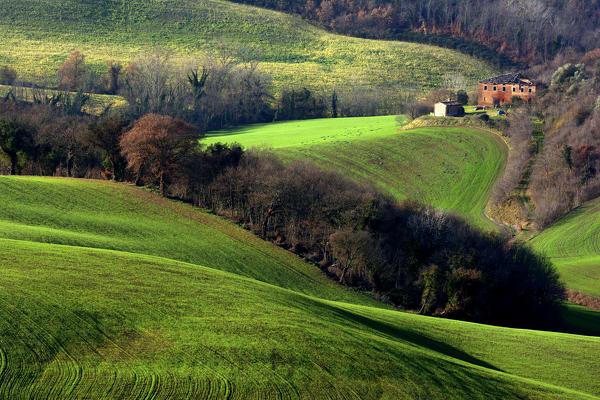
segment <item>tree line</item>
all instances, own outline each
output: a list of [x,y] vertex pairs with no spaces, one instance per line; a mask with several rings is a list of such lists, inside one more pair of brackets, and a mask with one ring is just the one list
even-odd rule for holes
[[[57,71],[58,90],[68,93],[79,93],[80,97],[92,93],[119,95],[124,97],[128,105],[126,113],[129,119],[135,119],[149,113],[168,115],[195,125],[204,131],[219,129],[229,126],[283,120],[334,117],[365,116],[401,113],[403,105],[390,102],[388,96],[377,89],[349,85],[328,91],[300,86],[283,88],[275,92],[271,77],[260,69],[258,63],[240,63],[225,55],[212,55],[201,61],[192,60],[175,62],[169,50],[156,48],[151,52],[125,65],[110,59],[105,75],[100,76],[87,66],[84,54],[75,49]],[[6,66],[0,69],[0,84],[19,85],[15,69]],[[407,93],[403,102],[409,103],[412,93]]]
[[599,0],[574,0],[562,1],[540,0],[529,1],[489,0],[480,1],[464,0],[451,1],[395,0],[233,0],[239,2],[299,14],[319,25],[340,33],[364,37],[419,41],[454,48],[466,53],[484,58],[502,67],[511,66],[511,60],[532,63],[549,60],[558,53],[569,48],[586,51],[595,48],[599,38],[597,28],[600,23]]

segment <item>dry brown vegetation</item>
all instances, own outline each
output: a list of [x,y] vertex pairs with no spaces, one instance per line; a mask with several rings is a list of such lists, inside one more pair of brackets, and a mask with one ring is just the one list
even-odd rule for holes
[[[510,113],[508,126],[504,131],[510,138],[511,149],[504,175],[495,189],[490,202],[490,214],[518,229],[532,217],[538,229],[543,229],[579,205],[600,195],[600,177],[598,173],[600,166],[600,64],[592,51],[582,58],[574,54],[559,56],[554,62],[530,69],[530,73],[535,74],[541,86],[548,85],[531,106],[524,104]],[[576,61],[559,65],[566,60]],[[577,64],[578,59],[586,62]]]
[[[362,37],[391,38],[429,42],[437,45],[455,48],[467,53],[484,57],[501,65],[508,65],[506,58],[529,62],[547,61],[559,52],[570,48],[591,50],[596,47],[598,39],[599,14],[589,10],[598,10],[600,4],[596,0],[553,2],[544,0],[520,2],[501,0],[438,2],[419,0],[296,0],[284,2],[276,0],[235,0],[241,2],[297,13],[312,21],[333,31]],[[458,37],[464,40],[451,40]]]
[[201,137],[198,133],[197,128],[168,116],[163,116],[155,114],[148,114],[135,122],[134,127],[123,135],[120,142],[121,152],[126,159],[128,167],[136,176],[136,182],[145,174],[151,173],[158,182],[160,194],[165,197],[167,183],[173,180],[197,145],[197,140]]

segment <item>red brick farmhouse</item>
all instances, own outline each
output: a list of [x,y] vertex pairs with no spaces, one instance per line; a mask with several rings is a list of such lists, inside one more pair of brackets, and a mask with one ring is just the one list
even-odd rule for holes
[[480,81],[478,88],[478,106],[494,106],[512,102],[513,96],[520,98],[526,102],[530,102],[535,95],[536,91],[536,86],[532,81],[518,73],[515,74],[507,74],[492,78]]

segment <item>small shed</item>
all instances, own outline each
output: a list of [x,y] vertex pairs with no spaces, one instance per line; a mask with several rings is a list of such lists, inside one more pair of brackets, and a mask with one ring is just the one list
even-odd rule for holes
[[446,101],[444,102],[440,102],[435,104],[434,109],[434,116],[439,117],[453,116],[454,117],[461,117],[465,115],[465,111],[461,103],[454,101]]

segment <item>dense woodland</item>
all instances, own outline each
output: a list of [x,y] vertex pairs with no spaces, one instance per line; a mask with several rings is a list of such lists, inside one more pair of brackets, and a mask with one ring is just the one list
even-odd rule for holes
[[235,0],[240,2],[299,14],[319,25],[340,33],[365,37],[419,41],[457,49],[469,54],[478,56],[502,66],[509,66],[509,60],[530,63],[550,60],[558,53],[569,48],[579,51],[593,50],[599,41],[600,14],[590,10],[597,10],[600,4],[597,0],[572,0],[564,1],[542,0],[515,1],[509,0],[488,0],[476,2],[469,0],[443,1],[405,0],[296,0],[291,1],[269,0]]
[[344,284],[371,290],[394,304],[419,311],[424,314],[514,326],[553,326],[559,300],[563,297],[564,289],[551,263],[546,259],[517,244],[510,244],[507,238],[481,232],[471,227],[462,219],[420,204],[409,202],[398,204],[373,188],[359,185],[335,173],[324,171],[306,162],[284,164],[269,153],[246,153],[240,156],[240,149],[227,150],[217,146],[209,150],[212,157],[218,157],[222,166],[224,154],[230,154],[230,165],[187,194],[194,202],[242,223],[260,235],[292,250],[317,263]]

